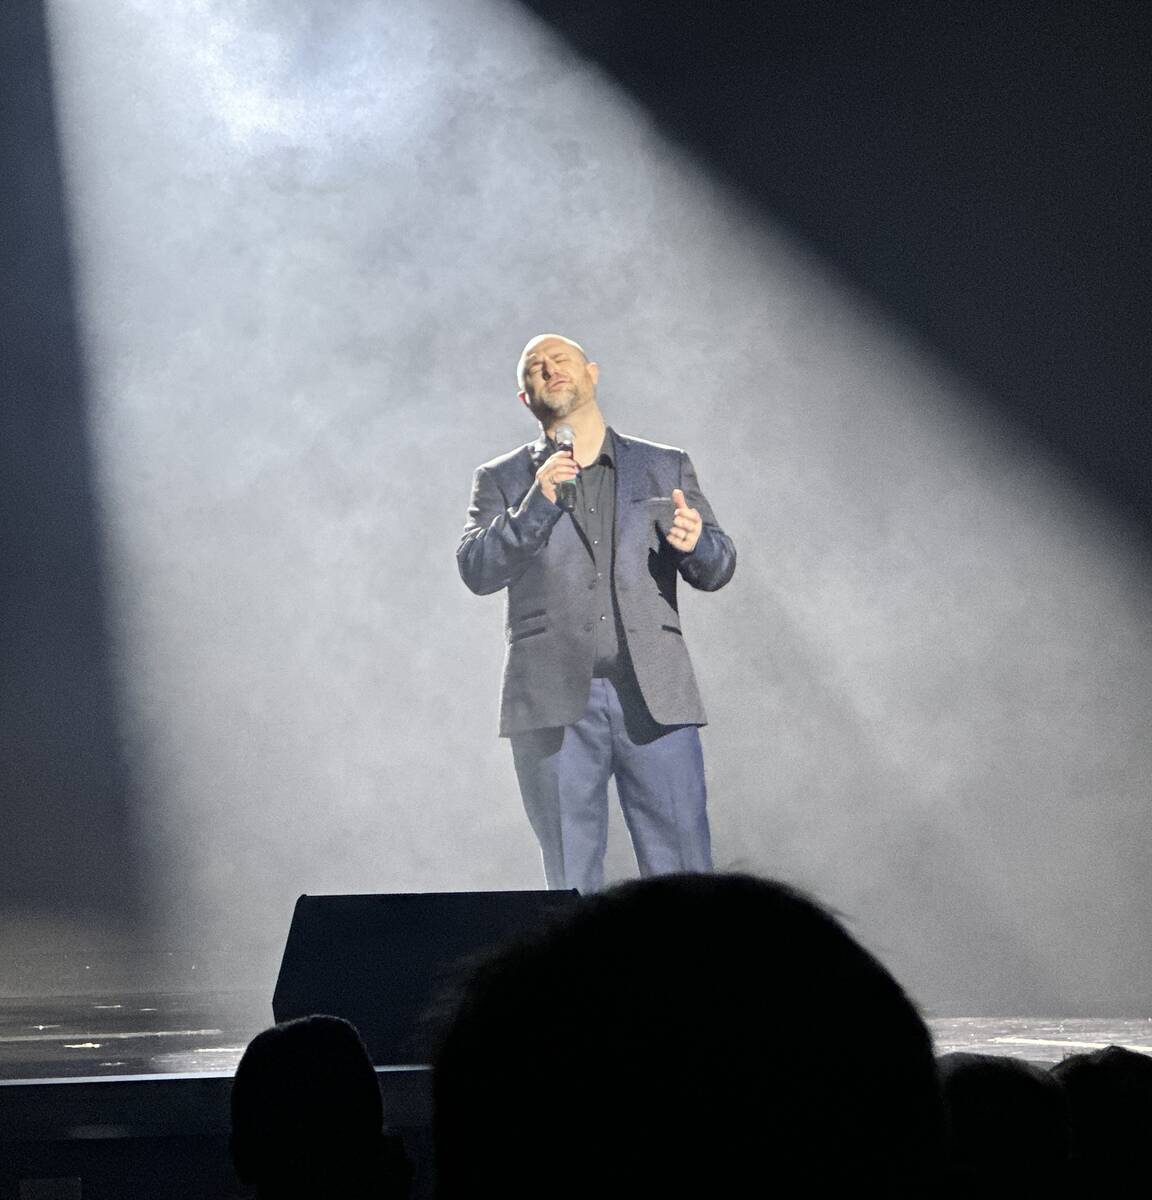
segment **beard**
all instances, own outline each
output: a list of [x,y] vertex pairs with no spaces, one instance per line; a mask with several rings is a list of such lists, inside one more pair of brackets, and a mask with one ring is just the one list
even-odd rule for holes
[[550,392],[546,391],[532,398],[531,411],[538,421],[547,426],[569,415],[580,404],[577,388],[573,385]]

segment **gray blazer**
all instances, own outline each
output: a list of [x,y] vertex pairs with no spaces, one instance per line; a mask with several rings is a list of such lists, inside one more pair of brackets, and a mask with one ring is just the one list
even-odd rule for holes
[[[505,630],[507,642],[500,715],[500,736],[575,723],[583,713],[590,689],[595,653],[595,592],[588,587],[592,557],[573,518],[543,496],[534,473],[550,452],[543,437],[476,469],[467,523],[456,555],[465,585],[479,595],[507,589]],[[623,630],[640,689],[653,718],[661,724],[705,724],[706,718],[680,625],[676,592],[678,575],[695,588],[712,592],[727,583],[735,570],[736,554],[731,539],[721,530],[699,487],[689,456],[681,450],[611,432],[616,466],[615,585]],[[662,536],[675,514],[670,492],[678,487],[704,520],[697,547],[687,555],[673,549]]]

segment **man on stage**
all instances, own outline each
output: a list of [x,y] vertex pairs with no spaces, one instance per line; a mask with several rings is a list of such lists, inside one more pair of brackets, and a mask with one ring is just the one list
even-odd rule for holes
[[[612,775],[642,875],[712,869],[704,771],[698,728],[706,719],[678,618],[677,576],[700,590],[715,591],[735,572],[736,552],[699,489],[693,466],[683,451],[619,434],[605,424],[595,397],[599,370],[576,342],[550,333],[530,340],[518,363],[519,398],[541,425],[538,440],[477,468],[466,528],[456,555],[461,575],[472,592],[485,595],[506,588],[506,656],[499,733],[510,738],[523,802],[539,842],[549,888],[600,889],[608,825],[607,784]],[[572,450],[557,448],[556,433],[572,436]]]

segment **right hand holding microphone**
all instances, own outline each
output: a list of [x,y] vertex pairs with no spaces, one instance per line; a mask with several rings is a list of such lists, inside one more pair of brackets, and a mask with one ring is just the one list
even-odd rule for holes
[[561,450],[549,457],[541,466],[536,474],[536,479],[544,496],[553,503],[557,503],[557,486],[575,479],[579,474],[579,467],[571,453],[566,450]]

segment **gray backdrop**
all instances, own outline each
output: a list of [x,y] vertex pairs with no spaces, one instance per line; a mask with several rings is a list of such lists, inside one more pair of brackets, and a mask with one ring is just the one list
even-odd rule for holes
[[[713,507],[740,549],[737,577],[723,593],[685,597],[685,624],[712,719],[705,736],[718,864],[780,875],[834,903],[924,1003],[944,1011],[1140,1008],[1147,1003],[1151,661],[1148,561],[1134,532],[839,276],[663,138],[645,113],[524,9],[492,0],[357,2],[53,0],[48,9],[111,637],[139,859],[158,944],[237,950],[237,981],[267,980],[297,893],[534,887],[543,878],[496,722],[502,600],[470,595],[453,563],[474,465],[534,435],[515,398],[514,361],[528,336],[555,329],[583,341],[601,365],[601,407],[618,429],[690,449]],[[616,878],[635,871],[618,822],[610,854]]]

